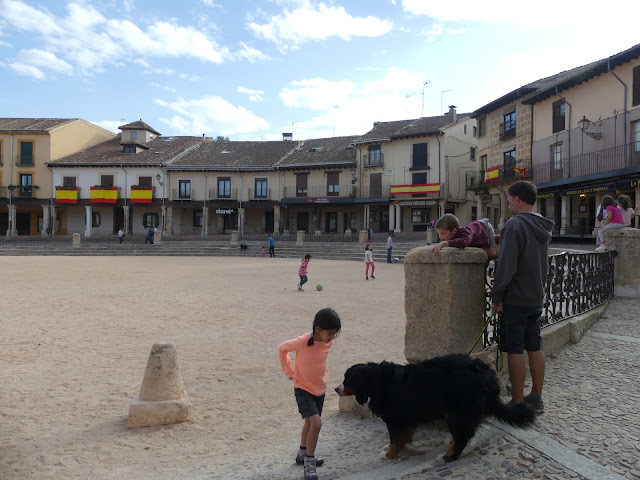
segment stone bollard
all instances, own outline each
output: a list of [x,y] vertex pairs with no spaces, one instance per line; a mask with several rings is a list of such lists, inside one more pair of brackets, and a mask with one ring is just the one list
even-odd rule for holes
[[368,233],[366,230],[363,230],[359,231],[359,244],[365,244],[369,243],[368,237]]
[[81,242],[81,234],[79,233],[74,233],[72,236],[72,245],[73,247],[77,247],[80,246]]
[[237,231],[232,231],[231,234],[231,244],[234,245],[238,245],[239,243],[239,232]]
[[440,239],[438,233],[435,229],[427,229],[426,234],[427,244],[435,244],[440,242]]
[[614,295],[619,296],[640,298],[640,230],[632,228],[626,227],[625,228],[609,230],[606,233],[606,237],[608,250],[614,250],[618,253],[614,259]]
[[301,230],[299,230],[297,231],[296,240],[296,245],[303,245],[305,241],[305,231]]
[[[437,356],[455,353],[468,353],[484,326],[483,317],[485,302],[485,264],[488,256],[482,249],[476,248],[457,249],[453,248],[443,248],[437,256],[432,254],[433,246],[413,248],[404,258],[405,276],[405,307],[406,319],[405,342],[405,356],[408,362],[414,363]],[[483,349],[480,342],[476,347],[476,351]]]
[[140,392],[131,402],[129,412],[129,427],[132,428],[170,424],[183,422],[189,420],[191,415],[191,404],[185,391],[179,367],[176,349],[172,343],[155,343],[152,348],[149,357]]

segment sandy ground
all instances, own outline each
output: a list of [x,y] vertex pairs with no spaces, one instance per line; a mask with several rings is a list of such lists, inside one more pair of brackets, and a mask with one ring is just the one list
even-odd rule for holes
[[[152,479],[181,478],[181,473],[202,464],[226,469],[252,454],[277,445],[297,445],[301,423],[290,383],[281,372],[277,352],[278,343],[309,331],[316,311],[329,305],[341,315],[343,330],[329,354],[330,383],[323,417],[338,414],[338,397],[333,391],[348,366],[365,361],[404,361],[404,266],[377,264],[376,280],[364,281],[364,263],[312,260],[309,267],[309,283],[303,294],[296,291],[298,260],[261,258],[121,257],[0,257],[2,304],[1,316],[0,367],[2,386],[0,393],[0,479]],[[129,402],[139,391],[151,346],[157,341],[175,343],[187,392],[195,410],[193,421],[175,425],[135,429],[127,428]],[[324,290],[319,292],[313,287],[322,282]]]

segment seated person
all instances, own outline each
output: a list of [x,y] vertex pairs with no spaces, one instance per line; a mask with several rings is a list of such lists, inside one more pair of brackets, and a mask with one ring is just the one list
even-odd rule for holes
[[248,244],[247,240],[243,240],[241,243],[240,248],[243,249],[248,249]]
[[489,221],[485,218],[471,222],[468,226],[460,226],[458,218],[451,214],[445,214],[436,221],[435,228],[439,235],[441,240],[431,251],[436,256],[443,247],[465,248],[466,247],[477,247],[482,248],[486,252],[490,259],[497,258],[498,254],[498,249],[495,238],[495,232]]

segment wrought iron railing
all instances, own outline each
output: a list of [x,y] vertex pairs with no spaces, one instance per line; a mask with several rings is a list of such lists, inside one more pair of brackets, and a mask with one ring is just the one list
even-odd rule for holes
[[373,166],[384,166],[384,154],[380,153],[376,154],[363,155],[362,158],[363,165],[366,167]]
[[336,197],[342,197],[355,198],[357,190],[355,185],[351,184],[345,184],[347,185],[313,186],[309,186],[304,189],[287,186],[283,187],[283,198],[304,197],[314,198],[335,196]]
[[[359,241],[359,236],[357,232],[351,233],[322,233],[316,234],[312,232],[305,234],[305,242],[314,242],[333,243],[337,242],[342,243],[353,243]],[[266,242],[268,237],[268,233],[243,233],[240,237],[241,240]],[[297,232],[289,232],[287,233],[274,233],[273,237],[275,241],[297,241]]]
[[361,186],[359,189],[359,198],[390,198],[390,185],[384,185],[374,186],[368,185],[366,186]]
[[260,189],[256,190],[252,189],[248,189],[248,199],[251,200],[270,200],[271,198],[271,190],[270,188],[268,189]]
[[209,189],[209,199],[217,199],[236,200],[238,197],[238,189],[217,189]]
[[[614,296],[614,262],[615,252],[589,253],[563,253],[548,256],[548,272],[545,287],[545,294],[543,304],[542,327],[548,326],[569,318],[586,312],[604,303]],[[498,333],[496,329],[498,319],[495,315],[490,321],[492,300],[490,294],[493,286],[496,262],[492,261],[487,265],[485,280],[485,303],[484,320],[490,322],[484,333],[484,348],[498,344]]]

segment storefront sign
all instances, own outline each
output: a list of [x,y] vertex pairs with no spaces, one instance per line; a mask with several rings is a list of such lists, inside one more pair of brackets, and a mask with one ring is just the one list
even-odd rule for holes
[[624,181],[619,183],[618,186],[621,189],[631,188],[635,188],[640,187],[640,179],[630,179],[632,180]]
[[330,203],[330,200],[327,198],[307,198],[307,203],[320,203],[325,204]]
[[216,212],[216,214],[230,214],[234,213],[234,210],[232,209],[217,209]]
[[542,193],[537,195],[537,198],[540,199],[553,198],[556,196],[556,192],[551,192],[547,193]]
[[584,194],[593,193],[601,191],[606,191],[607,188],[605,184],[601,186],[596,186],[565,191],[564,194],[568,196],[569,195],[577,195]]
[[399,202],[398,205],[401,206],[433,206],[437,205],[437,202],[432,200],[428,201],[424,200],[417,200],[415,201],[407,201]]

